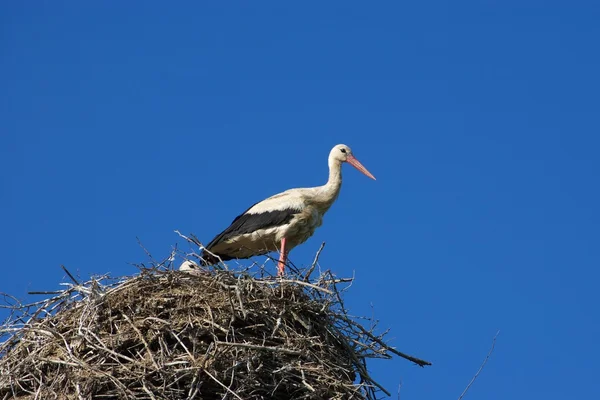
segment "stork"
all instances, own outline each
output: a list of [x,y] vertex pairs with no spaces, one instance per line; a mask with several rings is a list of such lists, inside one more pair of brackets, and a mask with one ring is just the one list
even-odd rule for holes
[[319,187],[291,189],[275,195],[253,205],[232,221],[231,225],[218,235],[206,246],[201,255],[203,265],[210,265],[226,260],[247,258],[268,253],[272,251],[279,251],[278,276],[283,275],[289,251],[306,241],[322,223],[323,217],[339,195],[342,181],[342,163],[347,162],[370,178],[376,179],[354,156],[350,148],[342,143],[333,147],[328,157],[329,175],[327,183]]

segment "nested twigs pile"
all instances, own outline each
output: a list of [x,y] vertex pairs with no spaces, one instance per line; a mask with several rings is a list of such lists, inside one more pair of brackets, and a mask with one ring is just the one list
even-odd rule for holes
[[142,269],[138,275],[117,280],[102,277],[83,283],[75,282],[46,300],[26,305],[12,304],[13,314],[0,330],[5,340],[0,343],[0,399],[273,399],[375,399],[381,393],[387,393],[366,371],[366,358],[389,358],[395,353],[422,366],[430,363],[403,354],[388,346],[382,338],[347,314],[338,288],[350,281],[337,279],[327,272],[310,282],[301,275],[286,279],[251,276],[247,273],[200,268],[194,274],[154,267]]

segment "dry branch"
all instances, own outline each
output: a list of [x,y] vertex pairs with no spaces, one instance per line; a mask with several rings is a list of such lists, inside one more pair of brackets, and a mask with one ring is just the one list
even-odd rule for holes
[[459,396],[458,400],[462,400],[481,372],[487,363],[494,349],[497,337],[501,331],[497,331],[497,332],[493,338],[491,346],[484,360],[475,374],[460,396]]

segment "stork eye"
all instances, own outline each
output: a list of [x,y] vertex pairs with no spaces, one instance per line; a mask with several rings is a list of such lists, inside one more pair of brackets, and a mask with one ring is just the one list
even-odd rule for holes
[[346,153],[347,152],[346,149],[342,149],[344,148],[340,149],[340,150],[342,153]]

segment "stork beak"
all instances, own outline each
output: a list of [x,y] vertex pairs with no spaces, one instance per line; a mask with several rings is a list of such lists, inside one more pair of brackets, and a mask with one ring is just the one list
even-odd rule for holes
[[361,172],[370,178],[374,180],[377,180],[353,155],[348,155],[347,158],[347,162],[353,166]]

